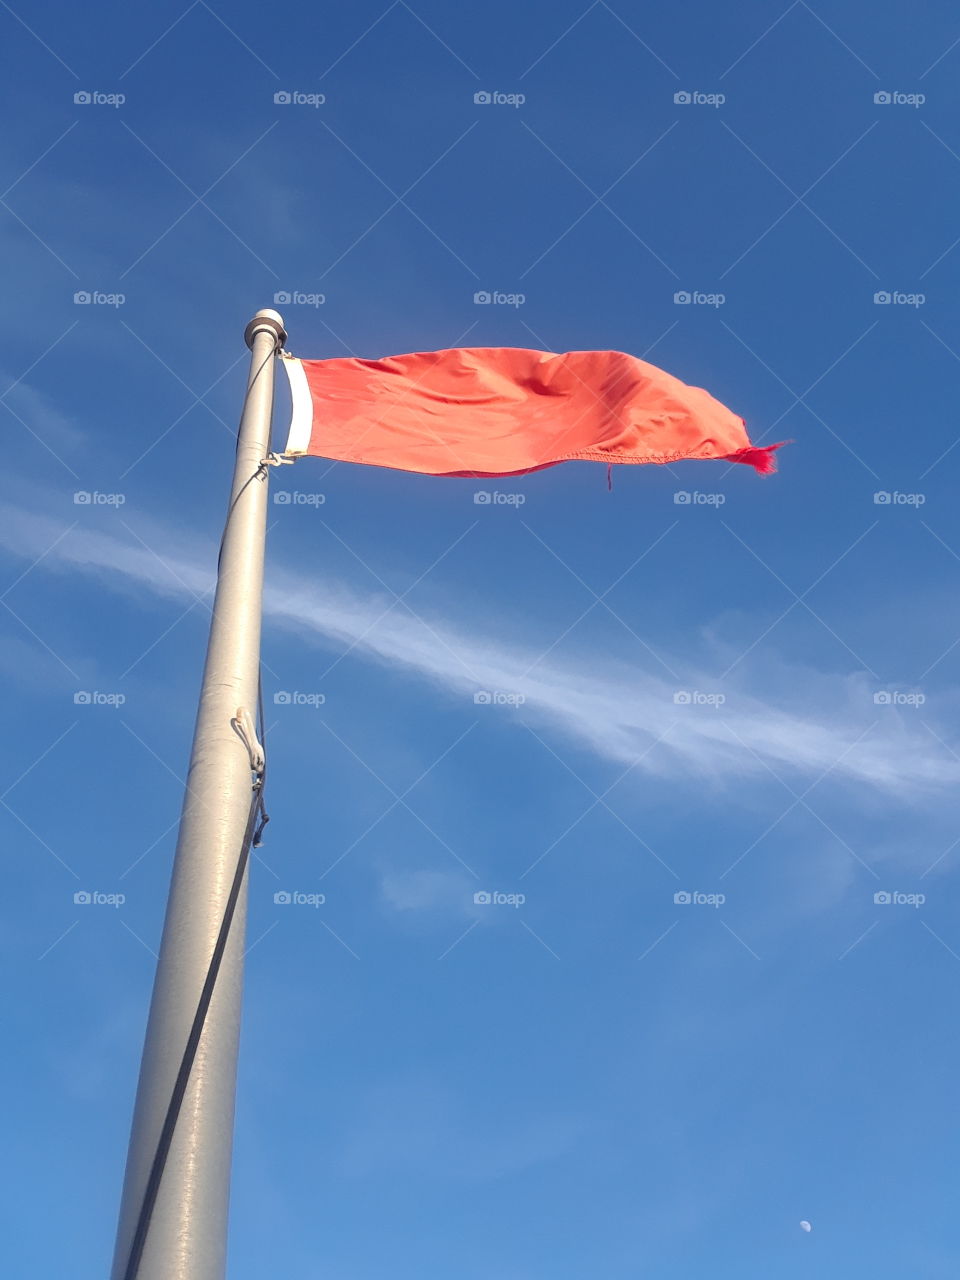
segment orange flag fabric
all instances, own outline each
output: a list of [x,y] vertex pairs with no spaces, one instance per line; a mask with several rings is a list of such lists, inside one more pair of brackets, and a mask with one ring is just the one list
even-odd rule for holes
[[671,463],[686,460],[719,459],[752,465],[760,474],[775,471],[774,446],[751,446],[743,420],[702,389],[688,386],[672,375],[629,354],[615,351],[577,351],[560,354],[517,348],[458,348],[377,359],[283,360],[291,385],[292,417],[286,452],[441,476],[493,477],[528,473],[569,460],[591,460],[611,464]]

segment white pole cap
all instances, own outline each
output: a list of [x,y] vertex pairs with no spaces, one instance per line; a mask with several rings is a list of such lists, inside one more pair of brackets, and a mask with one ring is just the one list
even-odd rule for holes
[[282,318],[277,311],[270,309],[262,309],[256,313],[246,327],[244,335],[245,341],[248,347],[252,348],[253,340],[257,333],[266,330],[272,332],[279,341],[281,348],[286,341],[287,335]]

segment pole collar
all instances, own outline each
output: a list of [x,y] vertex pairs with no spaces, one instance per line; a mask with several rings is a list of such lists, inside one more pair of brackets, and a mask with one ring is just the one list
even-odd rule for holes
[[281,348],[288,337],[282,318],[279,313],[271,309],[264,309],[257,312],[246,327],[244,336],[247,346],[252,349],[254,339],[257,334],[264,331],[270,331],[277,339]]

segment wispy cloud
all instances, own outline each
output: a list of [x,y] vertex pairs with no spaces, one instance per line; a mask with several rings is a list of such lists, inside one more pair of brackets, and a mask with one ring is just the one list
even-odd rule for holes
[[55,457],[65,453],[73,456],[85,441],[85,434],[71,417],[54,400],[47,392],[13,376],[6,371],[0,371],[0,394],[13,417],[7,419],[8,434],[16,435],[19,430],[30,431],[43,442]]
[[403,870],[388,866],[380,875],[380,892],[383,903],[390,910],[407,914],[442,912],[447,913],[451,909],[470,914],[475,886],[469,877],[462,873],[428,870]]
[[[515,714],[539,733],[554,731],[599,755],[662,777],[707,777],[720,784],[776,774],[814,779],[828,772],[834,779],[866,783],[905,799],[960,781],[960,759],[943,740],[945,731],[928,732],[916,710],[909,721],[891,708],[874,706],[869,685],[862,675],[831,676],[782,665],[772,690],[761,696],[744,673],[724,683],[726,702],[718,707],[676,702],[677,684],[625,663],[539,659],[553,638],[523,646],[480,636],[444,618],[416,616],[388,596],[362,595],[341,583],[301,575],[282,568],[271,573],[263,607],[271,621],[337,653],[347,648],[432,683],[441,696],[470,700],[479,691],[517,695],[523,699]],[[67,567],[92,575],[115,589],[185,600],[207,592],[213,583],[211,547],[194,544],[166,528],[137,529],[147,546],[134,537],[78,527],[62,538],[63,522],[0,503],[0,547],[29,563],[48,551],[35,572]],[[683,672],[684,693],[716,687],[715,679],[686,665]]]

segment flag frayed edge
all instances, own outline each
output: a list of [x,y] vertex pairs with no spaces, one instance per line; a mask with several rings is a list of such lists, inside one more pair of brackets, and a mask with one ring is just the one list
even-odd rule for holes
[[370,466],[441,478],[493,479],[527,475],[571,461],[594,461],[607,463],[608,467],[624,465],[667,465],[687,461],[724,461],[749,465],[762,475],[774,474],[777,470],[775,451],[793,442],[788,440],[768,446],[749,446],[728,455],[713,455],[709,457],[689,453],[655,456],[629,456],[611,457],[609,453],[601,450],[584,450],[510,472],[467,470],[443,472],[430,472],[378,462],[362,457],[335,456],[313,448],[286,450],[282,456],[292,461],[308,456],[319,457],[354,465]]
[[750,446],[725,456],[724,460],[753,466],[757,473],[763,475],[773,474],[778,470],[774,452],[790,442],[783,441],[772,445],[762,447]]

